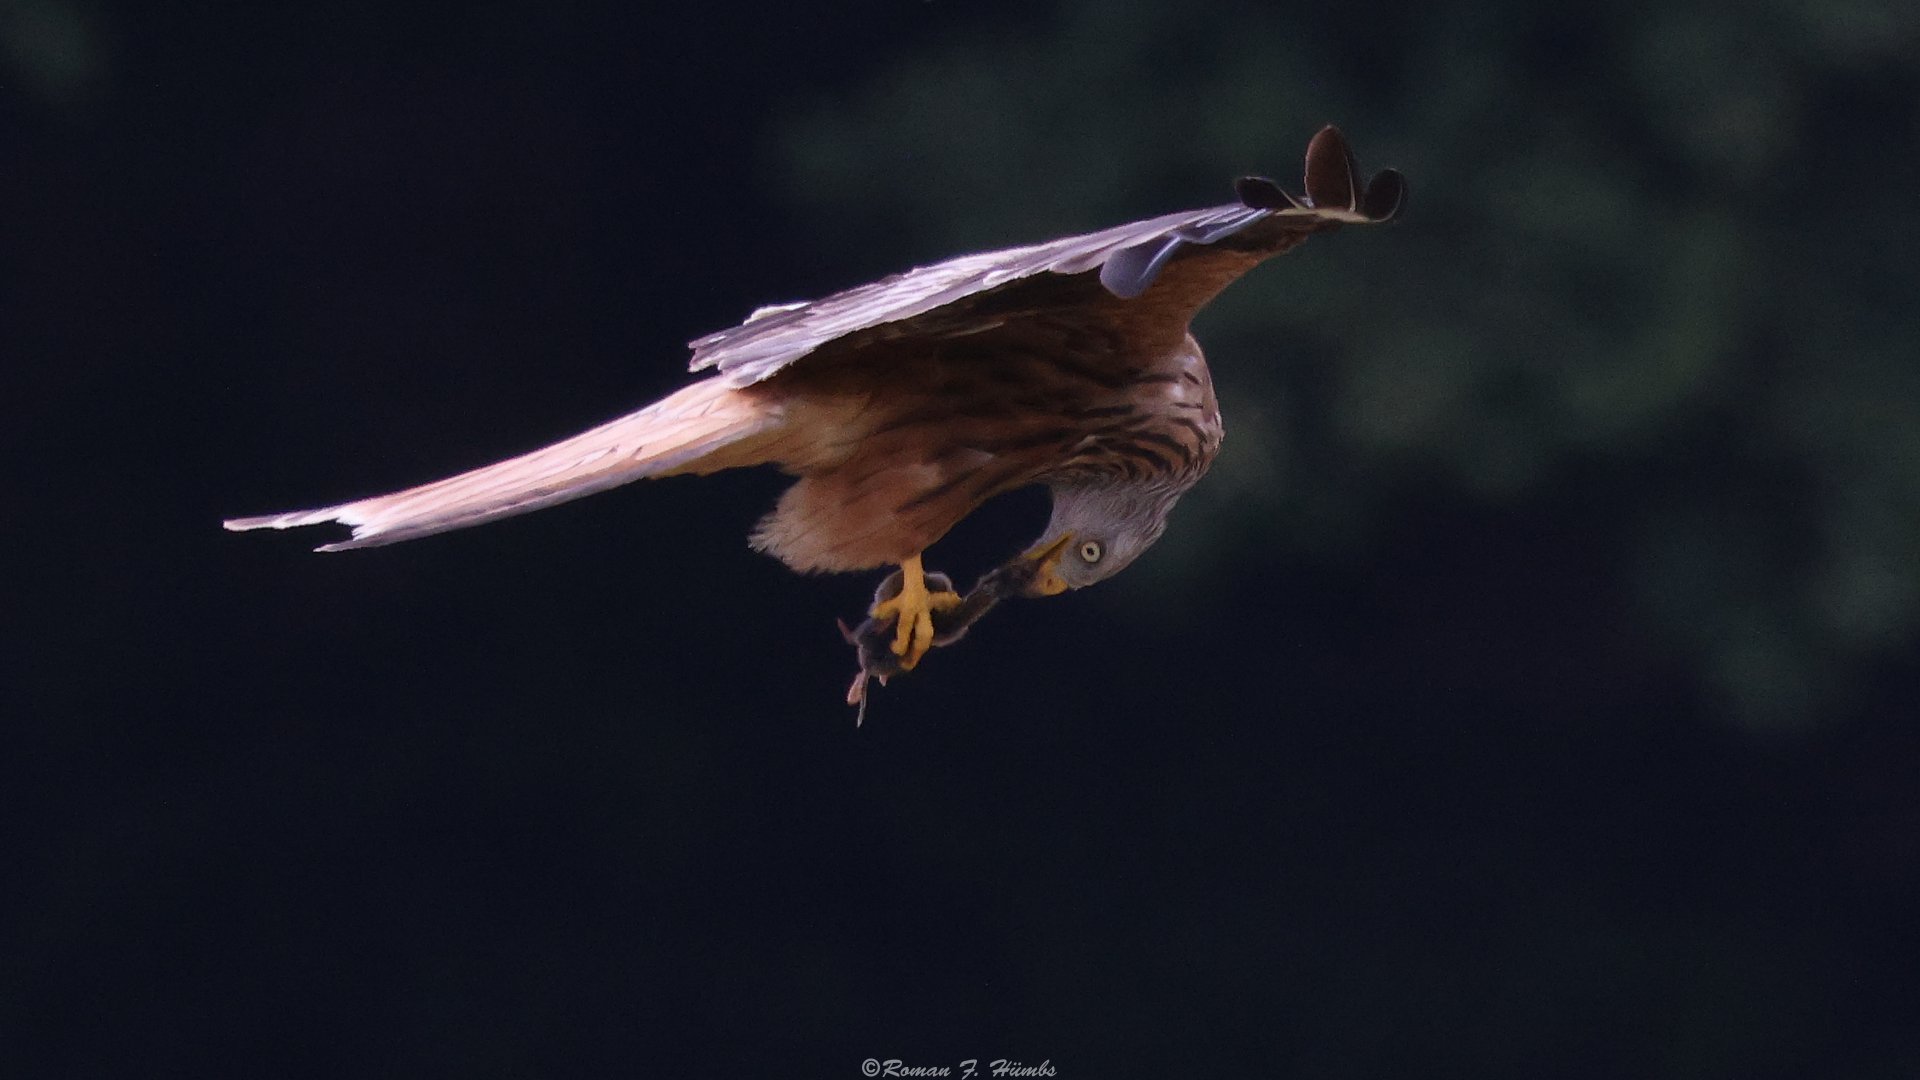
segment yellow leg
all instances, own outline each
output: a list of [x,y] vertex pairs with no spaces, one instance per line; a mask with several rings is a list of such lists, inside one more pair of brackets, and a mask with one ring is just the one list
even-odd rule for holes
[[873,606],[868,614],[877,619],[896,618],[895,638],[891,647],[894,654],[900,657],[902,670],[912,670],[932,646],[935,634],[932,619],[933,612],[948,610],[960,604],[961,599],[957,593],[950,591],[931,593],[927,589],[920,556],[916,555],[901,563],[902,583],[898,594]]

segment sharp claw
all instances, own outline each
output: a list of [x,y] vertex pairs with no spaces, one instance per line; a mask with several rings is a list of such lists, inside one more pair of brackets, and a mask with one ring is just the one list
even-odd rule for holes
[[919,631],[919,619],[923,617],[920,613],[901,610],[898,614],[895,638],[892,644],[892,650],[895,655],[904,657],[908,655]]
[[[895,620],[895,633],[889,649],[900,661],[901,670],[912,670],[933,645],[936,634],[931,614],[955,609],[963,602],[944,575],[924,575],[917,556],[902,564],[897,587],[892,596],[876,600],[868,613],[876,620]],[[930,591],[927,586],[930,576],[941,591]],[[890,578],[881,588],[882,596],[894,579]]]
[[902,670],[913,670],[931,647],[934,636],[931,614],[924,609],[913,614],[910,621],[904,615],[901,620],[901,627],[893,646],[894,653],[901,658]]

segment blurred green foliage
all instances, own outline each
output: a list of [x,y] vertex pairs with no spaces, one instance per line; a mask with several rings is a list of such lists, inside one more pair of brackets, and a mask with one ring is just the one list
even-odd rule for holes
[[87,12],[60,0],[0,0],[0,76],[11,89],[20,89],[45,102],[64,105],[83,101],[98,91],[106,73],[106,58],[99,34]]
[[900,262],[1035,240],[1228,197],[1227,179],[1253,171],[1294,182],[1300,148],[1322,122],[1340,123],[1369,167],[1401,167],[1415,192],[1405,224],[1311,245],[1228,293],[1199,323],[1228,410],[1229,450],[1180,514],[1161,554],[1138,569],[1173,599],[1229,559],[1257,557],[1283,535],[1296,556],[1360,546],[1392,526],[1395,495],[1415,486],[1513,505],[1598,475],[1617,506],[1623,580],[1643,629],[1755,729],[1807,727],[1844,708],[1849,681],[1913,639],[1920,607],[1920,267],[1909,208],[1920,128],[1920,5],[1849,0],[1773,0],[1738,6],[1691,0],[1584,10],[1520,3],[1268,8],[1065,0],[1017,25],[901,55],[885,75],[838,97],[801,103],[778,125],[778,157],[827,247],[851,259],[889,252]]

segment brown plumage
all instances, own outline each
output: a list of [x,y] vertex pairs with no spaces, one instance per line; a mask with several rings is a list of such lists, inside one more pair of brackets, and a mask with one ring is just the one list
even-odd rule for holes
[[847,571],[897,563],[909,571],[898,607],[898,651],[909,668],[931,642],[918,556],[984,501],[1013,488],[1044,482],[1055,491],[1055,519],[1036,551],[1048,561],[1035,592],[1080,587],[1116,573],[1156,539],[1174,502],[1206,469],[1221,444],[1220,419],[1205,361],[1187,326],[1197,311],[1246,270],[1319,232],[1393,217],[1404,198],[1405,182],[1389,170],[1362,187],[1345,140],[1329,126],[1308,147],[1304,200],[1289,196],[1269,180],[1242,180],[1237,204],[1171,215],[1038,245],[950,259],[808,303],[762,308],[740,326],[693,341],[692,369],[712,374],[650,406],[540,450],[419,487],[314,510],[228,521],[227,529],[282,528],[337,522],[353,527],[351,538],[319,549],[342,550],[408,540],[529,511],[643,478],[772,463],[798,478],[754,531],[752,545],[803,571]]

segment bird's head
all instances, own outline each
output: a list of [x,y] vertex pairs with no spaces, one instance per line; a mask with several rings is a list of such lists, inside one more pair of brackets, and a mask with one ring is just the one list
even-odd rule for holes
[[1020,581],[1019,592],[1026,597],[1050,596],[1095,584],[1123,570],[1159,538],[1180,490],[1149,484],[1091,483],[1055,485],[1051,520],[1039,541],[1010,565]]

